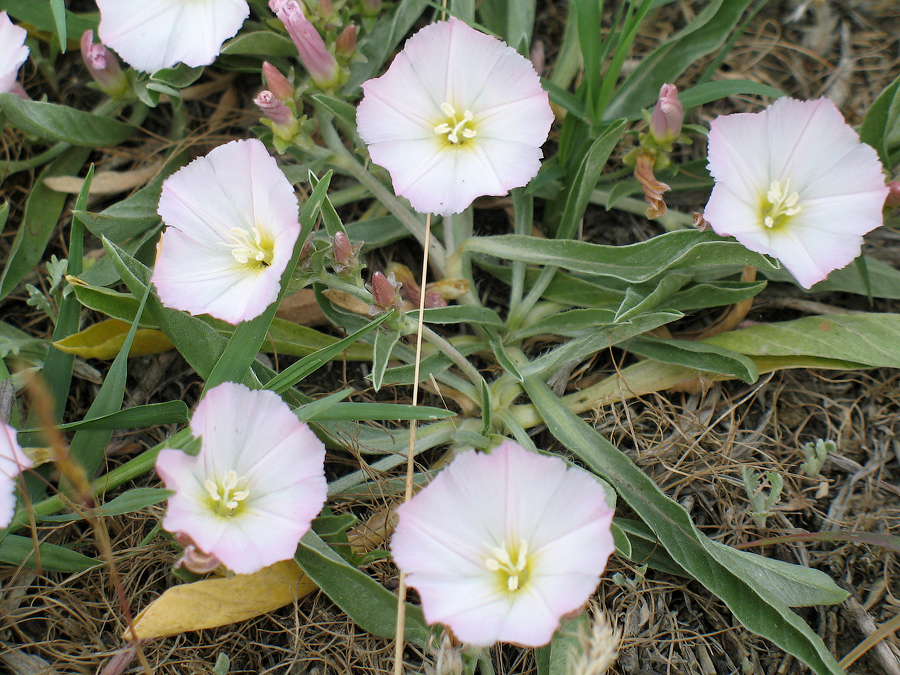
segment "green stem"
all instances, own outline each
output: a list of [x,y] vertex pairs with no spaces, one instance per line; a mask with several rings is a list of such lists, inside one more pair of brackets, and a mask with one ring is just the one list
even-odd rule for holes
[[477,390],[486,385],[484,378],[476,368],[448,341],[435,332],[427,326],[423,326],[423,337],[436,347],[465,373]]
[[45,151],[26,160],[14,161],[9,162],[3,166],[4,178],[21,171],[32,169],[49,162],[57,157],[67,150],[71,146],[67,143],[60,142],[54,145]]

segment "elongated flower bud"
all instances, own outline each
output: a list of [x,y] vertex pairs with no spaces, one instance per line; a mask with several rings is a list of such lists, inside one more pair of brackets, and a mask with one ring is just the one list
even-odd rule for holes
[[650,133],[658,143],[671,143],[680,135],[684,116],[682,105],[679,100],[676,85],[664,84],[660,91],[658,101],[651,116]]
[[293,99],[294,95],[294,87],[286,77],[273,65],[267,61],[263,63],[262,69],[268,89],[275,97],[281,101],[287,101]]
[[263,89],[257,96],[254,101],[265,117],[278,126],[285,127],[296,121],[290,109],[270,91]]
[[327,20],[334,16],[335,12],[333,4],[331,0],[318,0],[316,7],[316,11],[318,15]]
[[371,281],[371,286],[375,308],[373,308],[377,314],[379,309],[385,311],[402,306],[402,301],[397,292],[402,285],[395,280],[393,274],[387,277],[378,270],[373,275]]
[[348,58],[353,55],[356,48],[357,40],[357,26],[350,24],[339,35],[335,42],[335,50],[337,55],[344,58]]
[[120,67],[117,57],[102,44],[93,44],[93,30],[87,30],[81,37],[81,51],[84,62],[88,70],[102,91],[111,97],[120,97],[127,93],[130,87],[127,76]]
[[330,89],[336,86],[340,80],[340,68],[334,56],[328,51],[322,38],[306,17],[296,0],[269,0],[269,6],[285,26],[298,51],[300,59],[315,84],[322,89]]

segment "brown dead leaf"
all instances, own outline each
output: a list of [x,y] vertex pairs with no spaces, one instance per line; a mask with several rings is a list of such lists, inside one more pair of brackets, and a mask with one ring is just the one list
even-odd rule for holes
[[276,313],[277,317],[295,324],[315,327],[330,324],[315,299],[315,293],[310,289],[303,289],[298,292],[284,298]]
[[[128,171],[101,171],[96,173],[92,180],[89,192],[90,195],[110,195],[122,193],[144,185],[158,173],[162,166],[162,162],[155,162],[144,167]],[[84,184],[84,178],[73,176],[57,176],[44,179],[44,184],[54,191],[72,194],[79,194]]]

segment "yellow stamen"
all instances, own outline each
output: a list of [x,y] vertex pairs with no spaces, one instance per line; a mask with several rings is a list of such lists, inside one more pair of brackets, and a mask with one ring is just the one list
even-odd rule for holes
[[790,192],[790,182],[788,178],[782,183],[776,180],[771,183],[762,208],[764,227],[771,229],[784,224],[787,219],[800,213],[802,209],[798,204],[800,197],[798,191]]
[[516,592],[528,581],[529,573],[528,545],[526,541],[513,539],[504,543],[503,547],[492,548],[489,555],[485,560],[485,569],[497,573],[499,586],[510,593]]
[[243,228],[231,228],[230,233],[230,241],[226,240],[224,244],[229,247],[234,258],[239,264],[254,268],[261,268],[268,267],[272,262],[274,254],[273,243],[268,237],[264,235],[258,226],[254,226],[248,230]]
[[474,120],[474,115],[471,110],[466,109],[460,119],[455,108],[446,102],[441,105],[441,111],[446,115],[447,120],[434,127],[434,132],[440,136],[446,135],[447,140],[454,145],[459,145],[470,139],[474,138],[477,134],[476,130],[467,125]]
[[242,502],[248,498],[251,493],[247,490],[235,490],[240,481],[235,471],[229,471],[225,476],[220,485],[208,478],[203,485],[210,498],[212,508],[218,515],[229,517],[240,507]]

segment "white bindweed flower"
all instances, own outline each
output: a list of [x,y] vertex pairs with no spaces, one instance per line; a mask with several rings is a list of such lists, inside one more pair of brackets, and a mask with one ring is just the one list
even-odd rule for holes
[[390,171],[395,193],[406,197],[417,211],[446,215],[461,212],[481,195],[505,195],[513,188],[525,186],[538,171],[542,152],[553,118],[547,94],[541,87],[539,77],[528,60],[498,40],[473,29],[454,18],[427,26],[411,37],[383,76],[362,84],[365,95],[357,110],[358,132],[368,146],[372,161]]
[[195,457],[178,450],[163,449],[157,458],[156,469],[168,489],[175,491],[162,524],[166,530],[188,536],[195,547],[210,556],[214,556],[235,573],[248,574],[280,561],[292,558],[299,542],[324,504],[327,494],[327,485],[323,471],[325,447],[305,423],[301,423],[279,396],[270,391],[252,390],[240,384],[228,382],[209,390],[193,414],[190,425],[192,434],[201,439],[201,449]]
[[17,433],[14,428],[0,421],[0,528],[5,528],[12,520],[15,510],[16,503],[15,490],[17,478],[24,470],[33,467],[32,461],[24,454],[17,440]]
[[195,314],[207,314],[233,324],[259,316],[278,297],[281,277],[291,257],[300,232],[298,203],[292,187],[262,143],[251,139],[231,142],[219,147],[176,172],[163,183],[158,212],[167,226],[159,245],[152,279],[163,305]]
[[391,542],[392,556],[420,597],[427,622],[447,625],[459,641],[477,646],[488,646],[499,641],[535,647],[549,642],[562,617],[581,608],[595,590],[615,545],[610,530],[613,514],[601,484],[586,471],[569,467],[562,459],[531,453],[509,440],[488,454],[469,451],[460,455],[414,498],[397,509],[399,520]]
[[249,6],[245,0],[96,0],[101,16],[98,32],[103,43],[117,52],[125,62],[138,70],[149,72],[174,66],[180,62],[192,67],[210,65],[218,55],[225,40],[235,35],[249,14]]
[[864,234],[883,224],[882,210],[888,191],[876,151],[862,142],[830,100],[801,101],[782,97],[761,113],[722,115],[712,122],[709,137],[709,170],[716,183],[703,215],[718,235],[733,236],[750,250],[777,257],[805,289],[826,278],[831,271],[844,267],[859,255]]
[[24,93],[17,81],[19,69],[28,57],[29,49],[24,43],[27,36],[26,30],[13,24],[5,10],[0,15],[0,93],[10,92],[19,94]]

